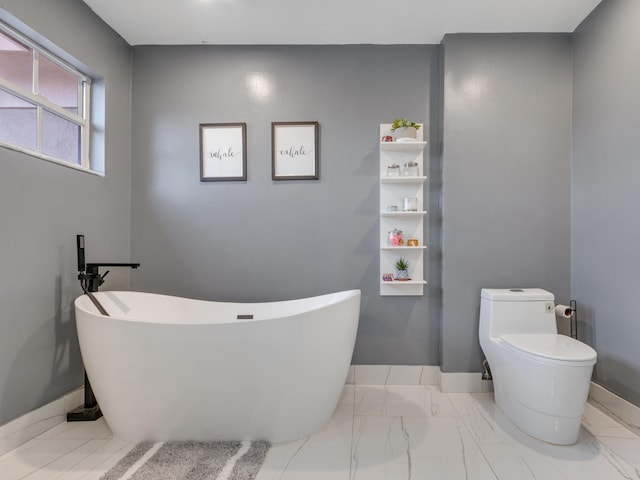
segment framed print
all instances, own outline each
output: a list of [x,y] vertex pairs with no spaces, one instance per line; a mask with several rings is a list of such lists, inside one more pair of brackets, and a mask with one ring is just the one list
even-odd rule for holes
[[318,130],[319,126],[318,122],[272,122],[272,180],[281,180],[318,179],[319,173]]
[[247,180],[246,129],[246,123],[220,123],[218,124],[200,124],[200,181],[224,181]]

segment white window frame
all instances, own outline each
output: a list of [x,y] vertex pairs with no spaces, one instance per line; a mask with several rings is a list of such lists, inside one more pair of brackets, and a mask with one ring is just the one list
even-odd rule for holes
[[[4,23],[0,21],[0,31],[32,49],[33,55],[32,63],[33,71],[33,80],[32,91],[27,90],[20,86],[0,77],[0,89],[36,106],[37,110],[37,149],[33,150],[0,139],[0,145],[39,158],[66,166],[94,173],[91,169],[90,155],[91,121],[91,77],[77,69]],[[44,109],[80,127],[80,164],[72,163],[66,160],[42,153],[42,120]],[[78,115],[70,112],[43,96],[35,92],[39,92],[38,77],[38,64],[40,57],[44,57],[75,76],[78,80]]]

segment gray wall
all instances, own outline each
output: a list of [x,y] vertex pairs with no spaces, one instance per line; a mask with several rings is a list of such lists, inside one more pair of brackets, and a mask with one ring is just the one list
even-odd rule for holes
[[[82,374],[71,303],[79,291],[75,277],[75,233],[86,233],[89,260],[128,260],[130,239],[133,259],[144,264],[133,276],[134,288],[199,298],[233,301],[280,300],[352,288],[363,289],[363,308],[354,361],[360,364],[440,364],[445,372],[479,371],[482,357],[477,340],[479,293],[481,287],[537,286],[551,290],[559,302],[569,301],[569,287],[580,308],[580,336],[599,350],[596,382],[640,405],[638,328],[631,302],[637,292],[638,196],[634,181],[640,172],[635,157],[640,106],[637,91],[640,69],[637,53],[640,4],[633,0],[606,0],[575,33],[572,73],[570,38],[565,35],[449,35],[440,46],[204,47],[135,47],[132,104],[130,48],[79,0],[3,0],[2,7],[105,77],[107,101],[106,178],[99,178],[0,148],[0,361],[0,425],[53,399],[81,384]],[[427,273],[425,297],[378,297],[378,124],[401,115],[430,124]],[[320,181],[273,182],[271,178],[270,121],[315,120],[321,122]],[[247,121],[249,165],[247,182],[199,183],[198,123]],[[246,80],[253,74],[271,83],[270,95],[253,97]],[[127,285],[128,274],[113,272],[113,286]]]
[[126,43],[109,29],[79,0],[3,0],[0,15],[15,17],[105,77],[108,104],[106,114],[110,122],[106,136],[106,178],[81,172],[6,149],[0,148],[0,288],[0,424],[43,405],[80,385],[83,377],[71,302],[80,292],[76,278],[75,233],[86,234],[88,260],[125,260],[129,258],[130,226],[130,51]]
[[[247,302],[291,299],[354,288],[362,289],[362,313],[353,362],[361,364],[438,364],[439,323],[439,251],[437,241],[438,204],[429,204],[428,235],[437,238],[426,256],[429,285],[423,297],[379,297],[379,200],[378,137],[379,125],[401,115],[425,123],[437,133],[437,108],[431,102],[433,93],[438,87],[438,46],[312,46],[216,47],[212,46],[156,47],[134,47],[132,177],[132,255],[144,264],[133,280],[136,289],[211,300]],[[271,121],[316,121],[320,122],[320,181],[271,181]],[[247,182],[199,182],[199,123],[247,122],[248,178]],[[269,95],[253,96],[249,85],[251,76],[265,80],[270,86]],[[439,189],[437,148],[440,142],[435,139],[431,158],[436,174],[432,180]]]
[[611,391],[640,406],[640,325],[637,300],[640,289],[640,255],[638,251],[640,244],[640,164],[638,160],[640,149],[640,51],[640,2],[633,0],[607,0],[578,28],[574,36],[573,93],[574,110],[572,177],[572,250],[571,292],[579,307],[580,332],[598,351],[598,362],[595,369],[595,381]]
[[442,370],[446,372],[480,372],[483,357],[478,341],[479,294],[482,287],[542,287],[554,293],[558,302],[569,301],[571,106],[571,58],[569,35],[447,35],[444,40],[444,138],[443,161],[443,265]]

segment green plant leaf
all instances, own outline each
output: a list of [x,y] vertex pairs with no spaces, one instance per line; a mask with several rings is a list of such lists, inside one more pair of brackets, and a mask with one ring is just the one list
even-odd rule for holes
[[395,262],[394,267],[398,270],[408,270],[409,266],[409,262],[405,259],[401,257]]
[[399,128],[406,127],[414,127],[417,131],[420,127],[421,126],[417,123],[412,121],[410,121],[405,117],[401,117],[403,118],[398,118],[394,119],[392,123],[391,130],[394,131]]

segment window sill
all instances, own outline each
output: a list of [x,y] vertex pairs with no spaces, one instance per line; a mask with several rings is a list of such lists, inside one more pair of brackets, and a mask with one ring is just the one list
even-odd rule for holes
[[35,158],[40,159],[79,171],[94,175],[101,177],[105,177],[105,173],[101,172],[79,165],[74,164],[27,149],[0,141],[0,147],[19,152]]

